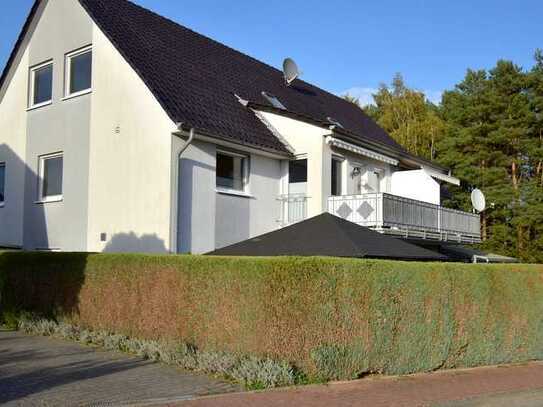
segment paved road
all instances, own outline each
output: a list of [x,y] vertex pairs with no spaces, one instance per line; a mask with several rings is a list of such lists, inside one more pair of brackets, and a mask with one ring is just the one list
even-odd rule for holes
[[224,396],[210,397],[173,404],[178,407],[246,407],[250,406],[269,407],[282,406],[317,407],[398,407],[426,406],[437,407],[539,407],[543,406],[543,363],[535,362],[527,364],[449,371],[400,377],[370,378],[351,382],[309,386],[300,388],[276,390],[267,392],[229,394]]
[[201,375],[190,374],[174,368],[113,352],[97,350],[70,342],[48,338],[27,336],[12,332],[0,332],[0,406],[110,406],[135,403],[142,405],[162,404],[207,395],[241,390],[236,386]]

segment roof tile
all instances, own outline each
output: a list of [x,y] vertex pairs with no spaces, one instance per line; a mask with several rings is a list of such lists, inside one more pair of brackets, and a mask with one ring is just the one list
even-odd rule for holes
[[212,135],[263,148],[287,153],[286,148],[252,112],[238,102],[234,94],[258,103],[268,104],[261,94],[262,90],[272,93],[292,112],[304,115],[320,121],[326,121],[327,117],[333,117],[352,133],[393,148],[403,150],[390,136],[356,106],[336,96],[298,79],[289,88],[285,85],[282,72],[253,58],[197,33],[126,0],[79,0],[96,23],[124,57],[138,73],[173,121],[186,123]]

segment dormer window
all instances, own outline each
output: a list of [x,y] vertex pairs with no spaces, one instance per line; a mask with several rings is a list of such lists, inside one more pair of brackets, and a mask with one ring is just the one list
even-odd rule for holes
[[270,93],[264,91],[263,90],[262,95],[273,107],[280,109],[286,110],[286,108],[277,97]]

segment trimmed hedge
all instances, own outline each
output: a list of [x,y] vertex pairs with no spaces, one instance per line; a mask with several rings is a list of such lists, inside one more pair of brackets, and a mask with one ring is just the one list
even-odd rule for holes
[[315,380],[350,379],[369,373],[401,374],[447,368],[518,362],[543,358],[543,265],[476,265],[449,263],[423,263],[321,258],[223,258],[217,257],[34,253],[0,252],[0,287],[2,312],[7,313],[27,311],[95,330],[113,332],[136,338],[155,340],[181,340],[203,350],[235,353],[287,361]]

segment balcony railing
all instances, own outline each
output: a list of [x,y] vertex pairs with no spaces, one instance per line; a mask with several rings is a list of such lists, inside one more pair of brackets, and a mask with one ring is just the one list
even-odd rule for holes
[[440,206],[384,193],[373,193],[368,194],[349,196],[336,196],[328,198],[328,212],[360,225],[372,228],[384,233],[410,237],[469,243],[475,243],[480,242],[480,219],[478,215],[457,210],[445,208]]
[[299,222],[307,218],[307,203],[308,197],[304,194],[289,194],[287,195],[280,195],[277,199],[281,202],[279,222],[281,226],[285,226],[291,224]]

